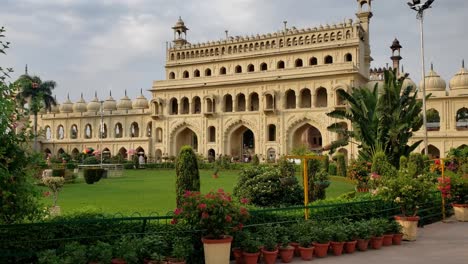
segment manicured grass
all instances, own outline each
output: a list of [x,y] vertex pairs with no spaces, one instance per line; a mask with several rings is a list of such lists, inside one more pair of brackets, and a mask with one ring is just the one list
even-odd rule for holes
[[[107,213],[120,213],[127,215],[137,212],[143,215],[148,215],[152,213],[157,213],[163,215],[171,211],[175,208],[175,170],[125,170],[123,177],[117,178],[103,179],[95,184],[89,185],[85,183],[83,179],[77,179],[76,183],[65,185],[59,195],[58,203],[61,207],[63,215],[73,212],[91,208],[101,210]],[[201,180],[201,191],[204,192],[221,188],[228,192],[232,192],[233,188],[237,181],[239,171],[220,171],[217,179],[212,178],[212,170],[200,170]],[[353,190],[354,186],[349,183],[338,181],[333,181],[327,191],[327,197],[332,198],[349,191]],[[52,204],[52,197],[43,198],[47,204]]]

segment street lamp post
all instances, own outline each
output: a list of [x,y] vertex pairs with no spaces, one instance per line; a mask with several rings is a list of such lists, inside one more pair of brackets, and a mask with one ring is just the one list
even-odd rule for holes
[[103,137],[104,133],[103,110],[103,102],[105,101],[100,101],[100,149],[101,153],[100,162],[102,168],[103,160]]
[[428,141],[427,126],[426,103],[426,99],[425,76],[425,67],[424,44],[424,29],[423,25],[424,17],[424,11],[429,8],[431,8],[431,4],[436,0],[428,0],[424,3],[421,3],[421,0],[412,0],[412,2],[408,2],[409,7],[417,12],[417,18],[420,22],[420,36],[421,48],[422,80],[422,89],[423,97],[422,95],[423,107],[423,115],[424,147],[425,155],[428,155]]

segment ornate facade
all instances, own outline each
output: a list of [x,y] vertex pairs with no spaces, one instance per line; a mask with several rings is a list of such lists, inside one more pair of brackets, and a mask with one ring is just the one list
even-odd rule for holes
[[[38,125],[45,131],[41,143],[41,150],[55,154],[62,152],[76,153],[87,147],[108,151],[113,155],[120,153],[125,156],[131,152],[142,152],[149,157],[158,159],[164,156],[176,156],[181,145],[191,145],[200,155],[215,157],[222,154],[245,160],[256,154],[263,160],[274,159],[281,155],[290,153],[292,149],[305,145],[310,149],[318,151],[335,139],[336,135],[327,131],[327,127],[336,121],[326,116],[332,109],[346,107],[342,99],[337,96],[337,90],[366,86],[369,81],[379,81],[379,70],[370,70],[371,54],[369,39],[372,0],[358,0],[357,19],[337,24],[301,29],[287,27],[277,32],[260,35],[230,37],[206,43],[192,44],[187,41],[186,34],[188,28],[180,18],[174,27],[174,41],[166,50],[166,79],[153,82],[150,90],[152,97],[149,102],[141,95],[132,102],[126,95],[117,103],[111,96],[102,102],[96,97],[87,104],[82,97],[76,104],[68,100],[48,113],[42,113]],[[442,121],[438,132],[429,134],[442,155],[450,145],[455,147],[468,136],[454,127],[457,122]],[[468,95],[462,96],[463,92],[453,96],[431,99],[428,105],[438,110],[442,119],[455,115],[455,108],[468,107]],[[463,139],[447,144],[446,128],[454,131]],[[465,84],[454,84],[453,90],[466,91],[466,69],[458,74]],[[349,157],[354,157],[357,150],[353,145],[339,150]],[[394,62],[401,59],[398,48],[392,46]],[[350,124],[342,123],[346,128]]]

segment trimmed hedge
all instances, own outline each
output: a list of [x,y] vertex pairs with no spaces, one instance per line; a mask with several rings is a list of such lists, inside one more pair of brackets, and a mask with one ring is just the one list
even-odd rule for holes
[[100,168],[96,168],[94,169],[84,169],[83,173],[84,177],[85,180],[87,184],[93,184],[101,179],[105,171],[105,170]]

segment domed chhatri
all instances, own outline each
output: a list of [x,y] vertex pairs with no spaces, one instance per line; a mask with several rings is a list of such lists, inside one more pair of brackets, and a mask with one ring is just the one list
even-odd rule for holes
[[142,89],[140,90],[140,94],[133,102],[133,109],[147,109],[149,108],[148,101],[144,95],[143,96]]
[[459,72],[456,73],[454,77],[450,80],[450,95],[464,95],[468,94],[468,71],[466,68],[465,70],[464,60],[462,63],[462,67]]
[[73,111],[76,112],[82,113],[87,111],[87,105],[83,97],[83,94],[81,94],[81,96],[79,100],[73,106]]
[[67,96],[67,100],[59,106],[61,107],[59,108],[60,112],[65,113],[72,113],[73,111],[73,104],[70,99],[68,93]]
[[100,104],[99,100],[97,96],[97,92],[95,92],[95,97],[88,103],[87,107],[87,111],[90,112],[99,112],[100,110]]
[[[417,88],[417,86],[415,82],[411,79],[409,75],[408,75],[403,82],[402,86],[404,89],[409,86],[410,86],[413,88],[410,90],[415,91]],[[407,74],[404,71],[404,67],[402,66],[400,77],[404,76]]]
[[117,106],[116,102],[113,98],[110,90],[109,97],[104,101],[103,106],[103,110],[106,111],[113,111],[117,110]]
[[[426,91],[444,91],[445,93],[446,88],[446,84],[445,80],[440,77],[441,76],[434,71],[432,63],[430,72],[426,75],[425,79],[425,83]],[[423,85],[422,80],[420,83],[420,87],[424,86]]]
[[60,113],[60,106],[56,98],[56,95],[55,97],[56,105],[52,105],[51,108],[51,113],[55,114]]
[[117,105],[117,109],[120,110],[131,110],[132,108],[132,103],[131,99],[127,96],[127,92],[125,89],[125,94],[123,98],[120,99]]

